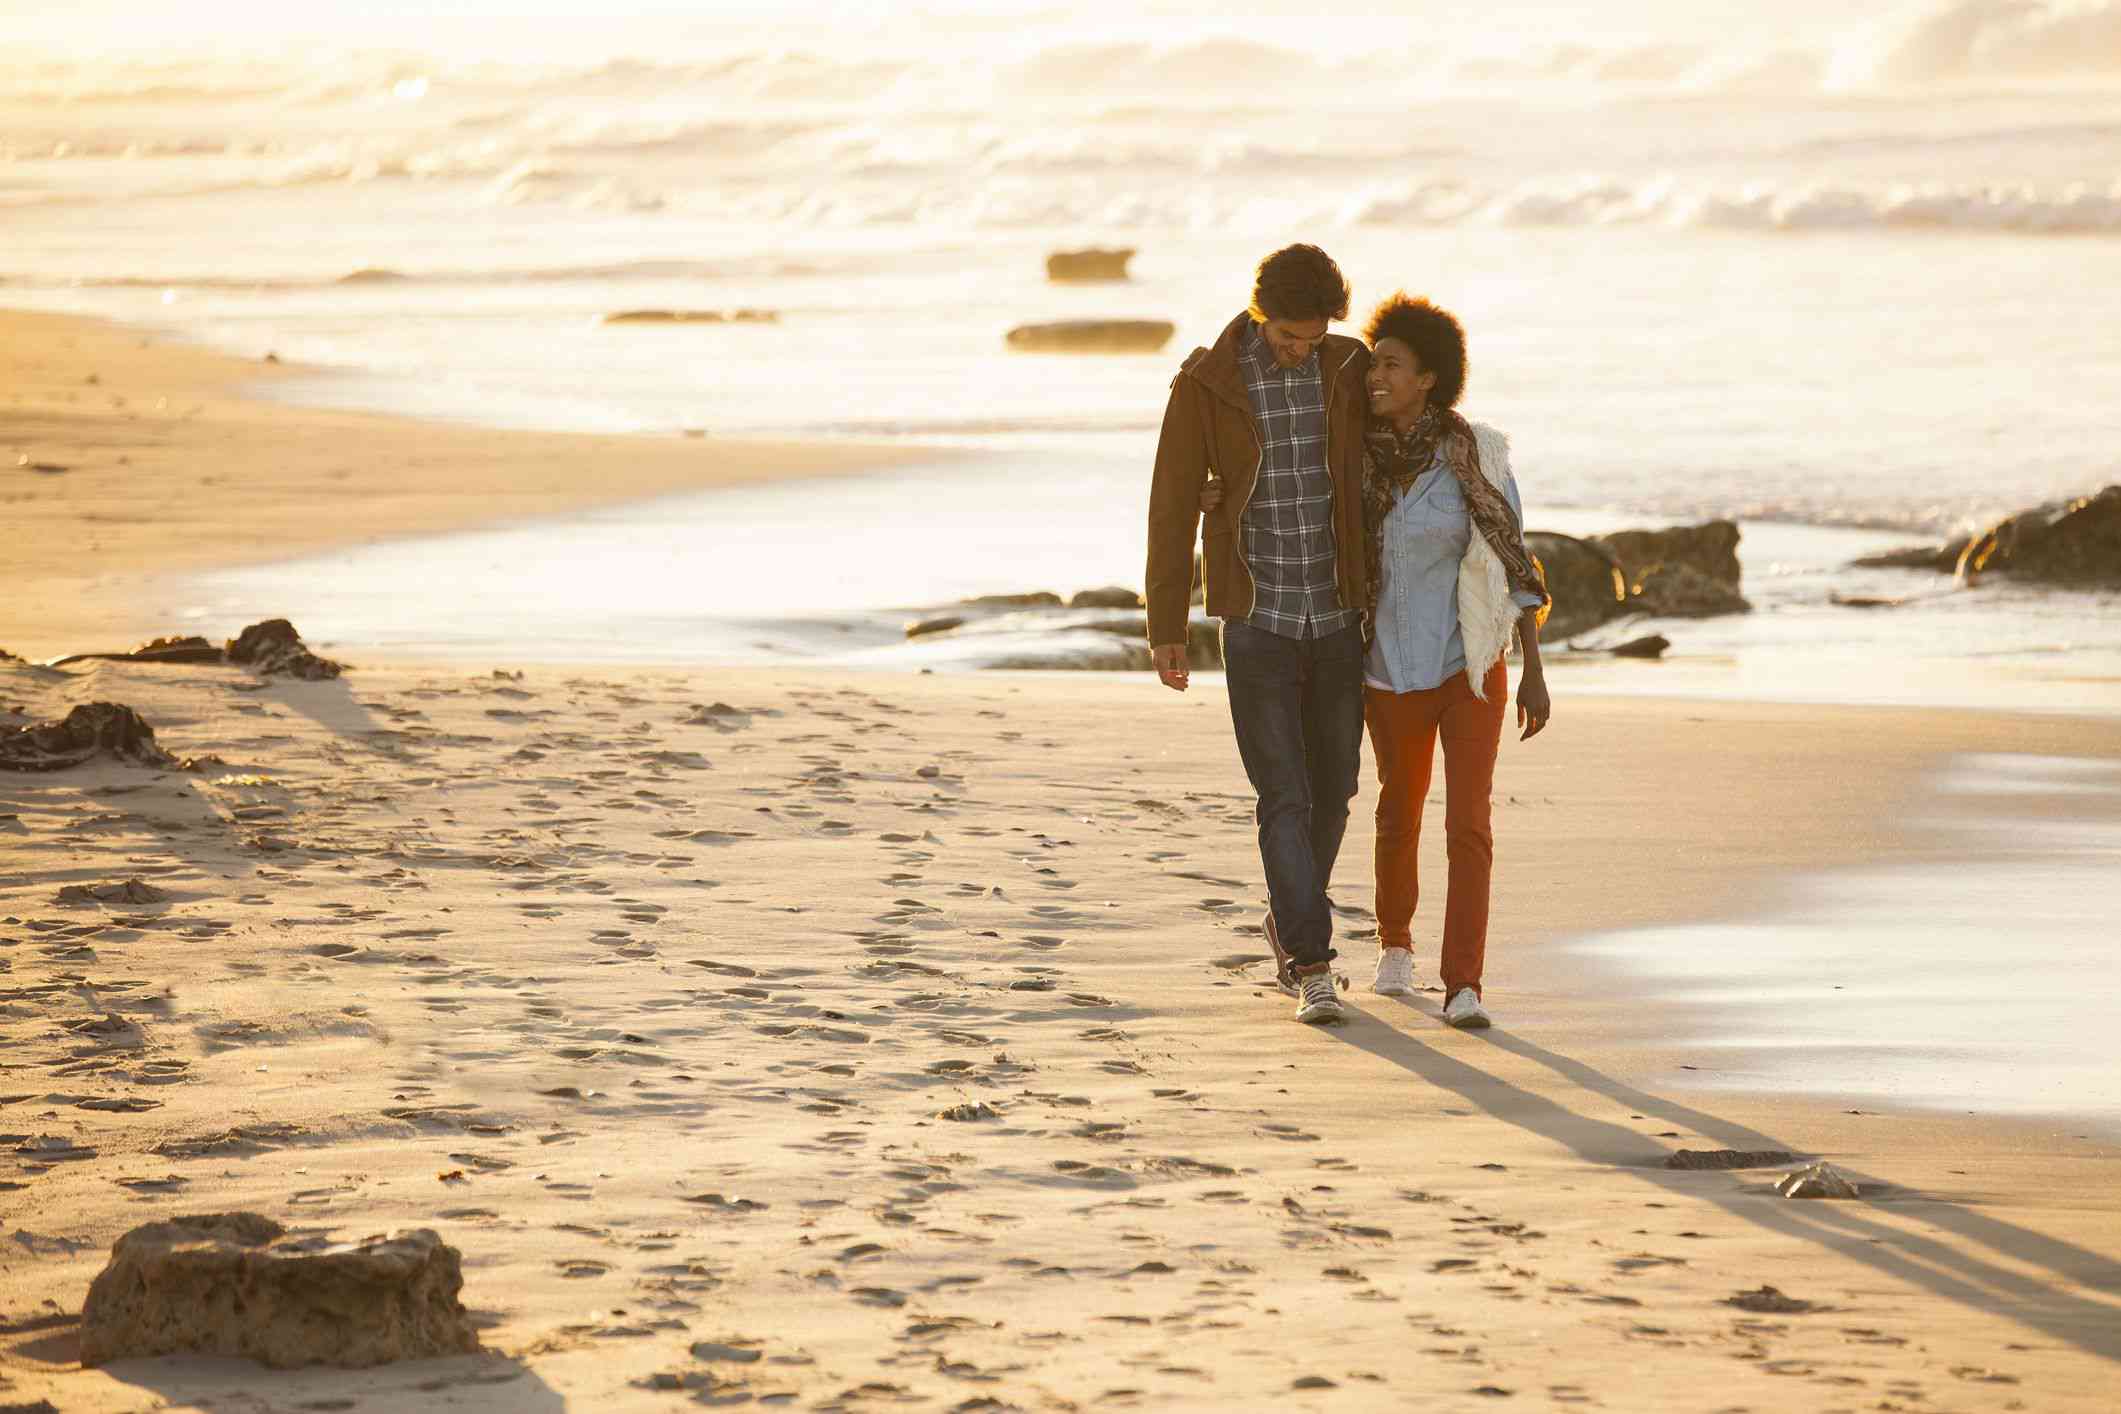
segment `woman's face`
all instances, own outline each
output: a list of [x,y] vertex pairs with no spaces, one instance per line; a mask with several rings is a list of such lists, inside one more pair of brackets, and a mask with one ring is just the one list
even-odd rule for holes
[[1409,346],[1400,339],[1388,337],[1379,340],[1372,350],[1372,360],[1367,377],[1370,410],[1373,415],[1390,420],[1410,419],[1420,414],[1436,381],[1435,373],[1421,370],[1418,360]]

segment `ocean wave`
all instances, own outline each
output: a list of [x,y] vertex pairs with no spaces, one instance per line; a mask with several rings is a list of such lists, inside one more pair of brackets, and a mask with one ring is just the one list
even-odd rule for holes
[[1845,44],[1836,55],[1831,77],[1838,85],[1955,83],[1973,80],[2077,80],[2121,75],[2121,0],[2096,0],[2092,3],[2058,3],[2054,0],[1948,0],[1934,9],[1902,12]]
[[408,271],[387,267],[365,267],[341,273],[293,277],[189,274],[121,275],[69,278],[0,272],[0,288],[47,289],[164,289],[241,292],[286,292],[369,286],[382,288],[418,285],[503,285],[584,282],[748,279],[821,275],[861,269],[865,262],[763,256],[715,261],[654,259],[548,267]]
[[1482,193],[1455,181],[1398,183],[1364,189],[1342,204],[1337,217],[1347,225],[1449,225],[1469,222],[1524,226],[1664,225],[1769,231],[1937,229],[2064,235],[2121,233],[2121,180],[2103,187],[2086,183],[2055,189],[1985,186],[1900,186],[1866,189],[1817,185],[1691,189],[1667,177],[1632,183],[1587,177],[1563,182],[1532,183],[1501,193]]
[[753,49],[657,54],[594,53],[577,62],[463,62],[406,51],[281,52],[248,56],[40,59],[34,51],[18,55],[0,80],[0,104],[185,107],[284,100],[304,107],[387,98],[577,102],[584,99],[667,100],[753,114],[775,104],[847,112],[912,101],[933,111],[984,112],[1011,102],[1065,106],[1076,114],[1103,101],[1185,106],[1252,95],[1263,76],[1311,107],[1438,100],[1453,93],[1492,97],[1498,85],[1600,87],[1631,91],[1827,91],[1980,83],[2081,83],[2121,74],[2121,0],[1921,0],[1866,26],[1742,27],[1721,43],[1651,36],[1616,44],[1590,22],[1497,52],[1436,42],[1372,48],[1355,55],[1322,41],[1301,45],[1225,35],[1180,42],[1128,39],[1085,42],[1052,17],[1030,17],[1005,38],[984,27],[932,23],[922,50],[823,52],[802,47],[824,36],[796,31]]

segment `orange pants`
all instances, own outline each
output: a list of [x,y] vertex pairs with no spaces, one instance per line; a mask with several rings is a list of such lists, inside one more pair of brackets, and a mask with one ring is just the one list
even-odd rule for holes
[[1462,671],[1434,689],[1400,694],[1365,685],[1365,714],[1380,782],[1375,852],[1376,902],[1381,945],[1412,946],[1411,923],[1418,901],[1418,845],[1425,799],[1429,790],[1436,740],[1442,738],[1445,762],[1448,880],[1439,967],[1447,998],[1466,986],[1480,994],[1489,913],[1493,855],[1490,795],[1508,697],[1507,673],[1499,661],[1484,680],[1485,701],[1476,696]]

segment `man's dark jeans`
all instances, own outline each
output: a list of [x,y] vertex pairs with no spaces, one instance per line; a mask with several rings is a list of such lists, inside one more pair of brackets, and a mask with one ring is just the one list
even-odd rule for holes
[[1363,726],[1363,649],[1359,627],[1305,640],[1286,637],[1231,620],[1221,630],[1231,714],[1243,763],[1258,797],[1259,842],[1273,915],[1282,945],[1299,966],[1322,964],[1333,958],[1331,919],[1326,894],[1357,787]]

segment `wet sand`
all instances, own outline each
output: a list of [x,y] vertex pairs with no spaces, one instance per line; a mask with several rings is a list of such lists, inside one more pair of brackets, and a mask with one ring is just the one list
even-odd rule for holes
[[[319,371],[257,362],[153,338],[125,326],[78,317],[0,310],[0,519],[7,533],[8,600],[0,612],[0,648],[39,659],[67,652],[129,647],[132,640],[178,631],[159,585],[169,573],[270,562],[325,550],[502,523],[704,488],[854,472],[947,453],[855,444],[804,444],[681,437],[563,435],[490,429],[278,404],[263,396],[276,380]],[[66,468],[50,473],[28,470],[23,462]]]
[[[1506,743],[1497,783],[1498,885],[1487,1034],[1442,1028],[1433,991],[1406,1002],[1369,996],[1367,781],[1336,886],[1353,1011],[1343,1028],[1301,1028],[1264,976],[1251,806],[1218,693],[1168,694],[1146,679],[586,669],[365,663],[340,681],[261,683],[234,667],[0,665],[1,723],[46,718],[94,699],[133,704],[177,755],[219,757],[190,773],[109,763],[0,780],[0,1034],[7,1042],[0,1400],[93,1411],[247,1406],[499,1410],[678,1408],[696,1401],[830,1408],[2106,1409],[2121,1336],[2121,1148],[2036,1125],[1682,1084],[1717,1057],[1682,1041],[1685,1017],[1562,943],[1583,933],[1761,916],[1791,878],[1861,859],[1885,869],[1967,857],[1908,811],[1953,763],[1982,751],[2112,762],[2111,722],[1934,711],[1570,698],[1536,744]],[[427,1225],[459,1247],[487,1355],[348,1373],[179,1358],[79,1369],[74,1318],[113,1238],[159,1216],[240,1208],[341,1237]],[[1673,1173],[1668,1153],[1722,1147],[1828,1159],[1866,1186],[1858,1202],[1792,1202],[1769,1191],[1778,1169]],[[61,888],[138,879],[161,899],[63,903]],[[0,613],[0,646],[26,648],[36,582]],[[1804,1305],[1775,1312],[1729,1303],[1767,1284]],[[231,418],[213,445],[240,462],[249,423]]]

